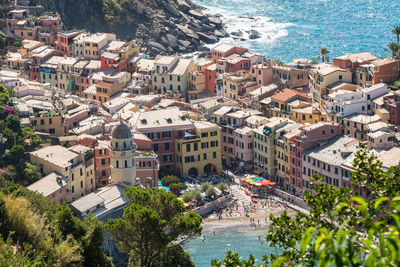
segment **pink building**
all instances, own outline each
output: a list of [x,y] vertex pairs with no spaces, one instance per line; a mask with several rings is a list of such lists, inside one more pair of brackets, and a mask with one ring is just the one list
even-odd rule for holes
[[78,126],[79,122],[80,122],[89,117],[89,109],[86,105],[84,106],[80,106],[74,109],[68,111],[66,117],[65,116],[67,127],[70,130]]
[[27,187],[30,191],[35,191],[57,203],[67,202],[67,184],[68,178],[62,176],[57,173],[53,172],[39,180]]
[[319,122],[319,123],[304,127],[302,130],[301,134],[291,138],[290,141],[290,153],[291,171],[290,169],[291,178],[288,185],[286,189],[294,193],[296,192],[299,193],[305,188],[309,188],[309,179],[305,179],[304,175],[308,174],[308,169],[303,166],[304,160],[304,155],[305,151],[318,147],[322,146],[327,143],[334,137],[338,136],[341,132],[341,128],[339,124],[333,124],[325,122]]
[[[262,113],[256,110],[247,109],[245,110],[241,110],[226,114],[222,116],[220,121],[221,131],[221,137],[222,161],[223,165],[228,166],[232,166],[237,163],[242,162],[248,162],[244,159],[252,160],[253,155],[250,156],[249,153],[253,154],[252,145],[249,145],[249,141],[248,135],[250,135],[246,125],[246,119],[254,115],[261,115]],[[246,133],[245,135],[242,133]]]
[[161,110],[135,113],[129,122],[132,128],[137,132],[145,134],[152,142],[152,150],[158,155],[158,159],[160,163],[160,168],[171,171],[175,171],[175,154],[174,141],[176,138],[180,138],[184,136],[186,132],[194,130],[194,124],[177,108],[169,108]]
[[237,161],[242,162],[243,162],[247,165],[252,165],[253,163],[254,154],[253,147],[253,133],[252,129],[246,126],[239,128],[234,131],[235,139],[235,154]]
[[[305,151],[303,157],[303,180],[308,184],[313,174],[315,174],[323,177],[322,182],[335,186],[337,188],[341,187],[343,183],[342,170],[342,163],[352,158],[359,148],[358,146],[359,140],[345,136],[336,136],[324,145]],[[306,186],[304,190],[309,190]]]

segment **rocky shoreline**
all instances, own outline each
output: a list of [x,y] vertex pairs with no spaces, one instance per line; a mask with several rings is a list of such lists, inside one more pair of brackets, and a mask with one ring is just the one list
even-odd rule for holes
[[[157,14],[150,25],[144,23],[140,25],[135,37],[142,42],[144,48],[149,55],[154,56],[159,54],[190,53],[198,51],[206,53],[210,50],[204,45],[218,42],[221,38],[229,36],[224,29],[222,20],[217,15],[211,16],[204,14],[204,8],[193,3],[189,0],[177,0],[175,6],[165,1],[158,1],[158,4],[161,5],[166,12],[165,14]],[[149,31],[149,25],[152,29]]]

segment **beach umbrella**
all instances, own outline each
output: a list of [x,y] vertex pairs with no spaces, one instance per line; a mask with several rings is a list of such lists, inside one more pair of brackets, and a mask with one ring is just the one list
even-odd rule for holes
[[253,177],[255,178],[259,176],[255,174],[254,174],[250,176]]
[[251,181],[250,183],[249,181],[249,184],[254,185],[257,183],[255,181]]
[[248,179],[247,177],[244,177],[239,180],[244,181]]
[[264,185],[260,182],[256,182],[255,185],[257,186],[261,186]]

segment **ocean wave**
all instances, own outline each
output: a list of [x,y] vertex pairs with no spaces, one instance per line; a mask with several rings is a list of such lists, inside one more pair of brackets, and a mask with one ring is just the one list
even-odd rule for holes
[[[286,29],[294,24],[290,23],[278,23],[271,20],[271,18],[264,16],[244,16],[232,11],[227,10],[226,8],[213,6],[208,8],[206,5],[205,13],[219,16],[223,22],[225,31],[229,34],[229,37],[223,38],[218,43],[227,42],[240,45],[251,43],[256,45],[259,44],[271,44],[280,38],[288,35],[288,30]],[[252,37],[252,35],[258,35],[257,38]],[[215,46],[215,44],[209,45],[210,47]]]

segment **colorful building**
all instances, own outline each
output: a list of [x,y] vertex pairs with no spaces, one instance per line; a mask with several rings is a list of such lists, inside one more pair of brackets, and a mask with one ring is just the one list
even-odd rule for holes
[[54,172],[67,179],[67,202],[73,201],[95,190],[95,183],[93,156],[88,147],[77,145],[68,149],[64,147],[56,145],[43,148],[30,153],[30,162],[35,165],[39,166],[41,173],[48,175]]
[[152,150],[157,154],[161,169],[165,169],[171,171],[175,171],[176,165],[176,161],[175,140],[184,137],[186,132],[193,132],[194,126],[192,122],[177,108],[169,108],[154,111],[140,112],[135,113],[129,121],[129,123],[135,132],[144,133],[152,142]]
[[45,112],[40,112],[35,115],[36,116],[30,117],[30,123],[35,131],[43,132],[59,137],[59,136],[63,136],[67,134],[64,119],[61,114],[44,111]]
[[204,121],[194,121],[194,132],[185,134],[186,135],[176,139],[175,142],[177,173],[184,177],[201,175],[205,174],[218,173],[222,171],[221,150],[221,141],[220,129],[218,125]]

